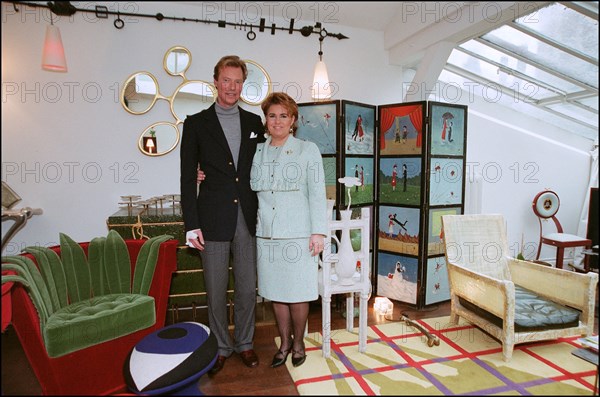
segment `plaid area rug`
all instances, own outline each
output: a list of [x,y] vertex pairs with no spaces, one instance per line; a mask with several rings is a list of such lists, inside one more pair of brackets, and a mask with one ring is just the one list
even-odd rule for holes
[[[440,346],[428,347],[426,338],[417,330],[401,322],[369,326],[367,350],[364,354],[358,352],[358,328],[351,332],[344,330],[332,330],[331,359],[323,359],[321,349],[322,333],[310,333],[305,338],[307,361],[301,366],[294,369],[289,358],[286,364],[300,395],[486,395],[505,394],[528,395],[589,395],[593,393],[596,370],[595,366],[571,354],[574,349],[581,347],[576,337],[516,345],[511,362],[502,362],[501,345],[494,339],[468,323],[462,322],[455,326],[449,326],[449,316],[417,321],[440,338]],[[279,346],[279,336],[274,342]]]

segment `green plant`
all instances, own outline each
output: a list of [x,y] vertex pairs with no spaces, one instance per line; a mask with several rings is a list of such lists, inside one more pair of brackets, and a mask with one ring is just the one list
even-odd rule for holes
[[524,234],[522,233],[521,245],[520,246],[520,251],[517,256],[517,259],[521,260],[525,260],[525,256],[524,258],[522,251],[523,253],[524,239]]

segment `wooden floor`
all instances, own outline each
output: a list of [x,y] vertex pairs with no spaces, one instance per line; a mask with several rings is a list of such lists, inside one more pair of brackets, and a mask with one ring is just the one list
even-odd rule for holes
[[[206,395],[299,395],[285,366],[273,369],[269,367],[277,348],[273,339],[278,335],[271,308],[269,303],[258,303],[257,308],[257,324],[254,342],[254,348],[260,360],[260,365],[256,368],[245,367],[238,355],[234,354],[227,360],[223,370],[211,378],[206,375],[201,378],[199,384],[200,390]],[[41,395],[41,390],[13,329],[10,325],[2,335],[1,344],[2,348],[1,395]],[[394,302],[394,313],[391,320],[397,320],[402,313],[414,319],[449,315],[449,302],[431,306],[419,311],[405,304]],[[321,331],[321,306],[318,300],[311,304],[308,325],[308,333]],[[345,328],[345,319],[342,315],[343,309],[341,304],[332,308],[332,330]],[[175,321],[186,321],[191,319],[191,311],[180,311],[177,318],[172,311],[168,316],[168,323]],[[373,298],[369,305],[368,325],[388,322],[381,319],[373,311]],[[198,309],[196,321],[205,322],[203,312]],[[355,327],[359,320],[355,317]]]
[[[270,368],[270,362],[277,349],[274,340],[278,335],[270,303],[257,303],[257,324],[254,342],[254,348],[260,360],[260,365],[256,368],[246,368],[237,354],[232,355],[226,362],[224,369],[213,377],[203,375],[199,383],[200,390],[206,395],[299,395],[285,366],[274,369]],[[1,372],[2,382],[1,395],[41,395],[41,389],[30,367],[13,329],[9,326],[6,332],[2,334],[2,368]],[[408,305],[394,301],[394,313],[391,317],[391,321],[398,321],[402,313],[412,319],[428,318],[449,315],[450,309],[449,301],[433,305],[419,311]],[[308,325],[308,332],[319,332],[321,328],[321,307],[319,301],[311,303]],[[191,310],[186,311],[180,310],[177,316],[171,311],[168,316],[168,323],[193,320],[206,323],[204,311],[198,310],[194,319]],[[345,320],[342,314],[344,312],[341,299],[332,309],[332,329],[345,329]],[[373,312],[373,297],[369,303],[368,318],[369,325],[389,322]],[[594,333],[598,334],[598,311],[595,318]],[[355,317],[355,327],[359,320]]]

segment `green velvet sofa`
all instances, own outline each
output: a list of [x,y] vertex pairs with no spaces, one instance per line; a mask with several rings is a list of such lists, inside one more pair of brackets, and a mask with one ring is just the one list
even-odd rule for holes
[[125,240],[116,232],[110,231],[106,237],[98,237],[87,243],[77,243],[65,234],[60,234],[60,247],[27,247],[22,255],[2,257],[2,272],[2,283],[14,282],[11,292],[13,312],[11,322],[42,388],[43,394],[109,394],[126,390],[122,371],[125,360],[134,345],[146,335],[164,326],[171,277],[176,268],[176,255],[177,241],[168,235],[160,235],[147,240]]

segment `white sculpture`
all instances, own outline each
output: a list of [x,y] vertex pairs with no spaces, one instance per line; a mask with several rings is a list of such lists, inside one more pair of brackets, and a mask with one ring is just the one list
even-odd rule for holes
[[340,210],[342,227],[338,230],[342,230],[341,240],[334,234],[330,235],[338,243],[338,259],[334,267],[335,274],[337,275],[337,281],[342,285],[351,285],[356,272],[357,258],[353,249],[350,234],[350,224],[352,211],[350,210],[351,202],[350,188],[361,185],[360,181],[355,177],[344,177],[337,180],[346,186],[348,192],[349,202],[346,210]]

